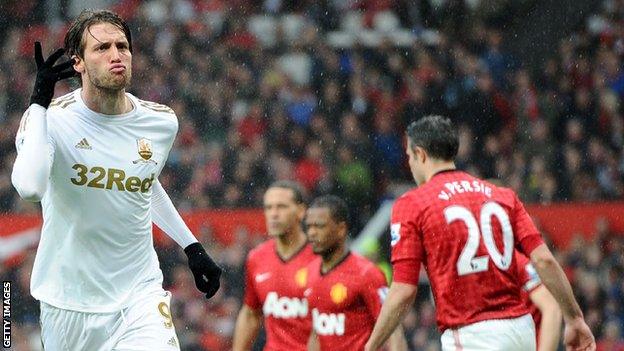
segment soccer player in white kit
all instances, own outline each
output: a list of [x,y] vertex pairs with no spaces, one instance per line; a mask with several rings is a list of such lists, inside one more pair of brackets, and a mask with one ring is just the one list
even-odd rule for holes
[[[151,231],[153,222],[185,249],[197,287],[209,298],[218,290],[221,270],[206,253],[185,224],[158,180],[179,127],[176,116],[168,106],[141,100],[125,91],[130,82],[132,69],[132,43],[128,25],[117,15],[108,11],[84,11],[71,26],[65,38],[65,49],[72,60],[55,65],[65,50],[59,49],[44,62],[39,42],[34,44],[37,76],[30,106],[23,116],[16,140],[18,155],[13,167],[12,182],[23,199],[42,202],[43,227],[31,278],[31,293],[41,304],[42,342],[46,350],[180,350],[169,305],[171,295],[162,288],[162,274],[153,244]],[[75,75],[79,75],[83,87],[52,101],[55,82]]]

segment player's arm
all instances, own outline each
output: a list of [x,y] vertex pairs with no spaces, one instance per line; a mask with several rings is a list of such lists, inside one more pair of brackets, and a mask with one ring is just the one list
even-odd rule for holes
[[544,285],[540,285],[529,293],[529,297],[533,304],[537,306],[541,313],[542,317],[540,331],[538,337],[539,342],[538,351],[556,351],[559,344],[562,320],[562,314],[556,300]]
[[563,271],[550,251],[544,243],[531,252],[531,261],[543,283],[557,300],[561,307],[565,320],[571,320],[577,318],[582,318],[582,312],[573,295],[571,287]]
[[244,303],[238,315],[235,326],[233,342],[233,351],[245,351],[250,350],[259,331],[262,321],[262,315],[260,310],[252,309]]
[[309,351],[320,351],[320,345],[317,334],[315,332],[313,328],[312,330],[309,339],[308,338],[307,349]]
[[565,324],[564,340],[567,350],[596,350],[595,341],[590,329],[584,321],[581,309],[575,299],[570,285],[562,269],[542,239],[536,227],[519,199],[515,196],[515,204],[511,213],[512,217],[515,242],[520,251],[529,257],[542,282],[554,297],[561,309]]
[[375,324],[373,331],[365,347],[369,351],[376,350],[384,344],[402,320],[415,299],[417,291],[418,277],[424,252],[420,238],[420,233],[417,219],[419,211],[414,202],[408,197],[403,196],[396,200],[392,210],[391,227],[391,241],[392,251],[391,258],[393,269],[393,281]]
[[39,202],[43,197],[47,189],[48,180],[50,176],[52,162],[49,151],[48,136],[46,116],[46,109],[36,104],[32,104],[22,118],[16,139],[17,156],[13,165],[11,180],[14,187],[22,199],[33,202]]
[[376,322],[372,333],[364,349],[368,351],[378,350],[385,342],[395,330],[404,317],[406,313],[412,304],[416,296],[417,286],[405,283],[393,282],[389,290],[388,295],[382,307],[378,318]]
[[596,345],[591,331],[584,320],[582,312],[574,297],[571,287],[562,269],[548,248],[545,244],[541,244],[531,252],[530,257],[532,263],[546,288],[550,291],[561,308],[565,324],[565,330],[564,341],[569,350],[595,350]]
[[37,67],[37,75],[30,101],[30,107],[23,116],[16,139],[16,146],[18,155],[14,163],[11,178],[13,184],[20,196],[24,200],[36,202],[41,201],[46,191],[48,180],[50,176],[52,162],[48,147],[48,134],[46,116],[46,112],[54,94],[54,87],[57,81],[68,78],[76,74],[72,67],[72,60],[57,65],[53,65],[64,53],[64,49],[59,49],[44,61],[40,42],[35,42],[35,60]]
[[159,181],[156,180],[153,185],[151,212],[153,222],[183,248],[188,258],[189,267],[193,274],[196,285],[199,290],[206,294],[206,298],[212,297],[218,290],[220,286],[220,277],[222,273],[222,269],[216,264],[197,240],[183,220]]
[[185,223],[166,192],[158,180],[155,180],[152,188],[152,197],[151,212],[153,222],[181,247],[186,248],[190,245],[199,242]]
[[407,351],[408,349],[407,341],[405,337],[404,331],[402,326],[399,322],[399,324],[394,331],[390,336],[386,344],[388,350],[393,351]]
[[[386,278],[384,274],[379,268],[375,266],[374,272],[368,272],[364,275],[373,281],[374,289],[365,289],[363,293],[363,297],[369,311],[377,319],[378,319],[384,302],[387,298],[388,287]],[[407,344],[401,324],[400,323],[394,330],[385,344],[387,349],[393,351],[407,351]]]

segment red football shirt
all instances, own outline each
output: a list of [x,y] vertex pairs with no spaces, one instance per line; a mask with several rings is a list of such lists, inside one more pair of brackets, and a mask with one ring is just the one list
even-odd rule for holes
[[266,342],[264,350],[288,351],[305,350],[311,330],[308,319],[308,305],[303,295],[306,288],[308,276],[307,265],[316,257],[312,251],[311,246],[307,244],[288,260],[284,260],[278,255],[275,240],[269,240],[250,251],[246,263],[246,281],[244,303],[250,308],[256,310],[261,308],[264,316],[264,324],[266,332]]
[[521,287],[521,295],[525,305],[531,314],[536,327],[536,339],[539,334],[541,319],[541,313],[537,306],[531,301],[530,296],[531,292],[537,288],[542,284],[541,280],[535,269],[528,258],[523,254],[516,252],[517,266],[517,272],[518,282]]
[[482,320],[518,317],[528,312],[522,301],[515,274],[513,254],[516,248],[527,255],[544,241],[532,222],[524,207],[512,190],[498,187],[461,171],[452,170],[438,173],[423,185],[406,193],[398,199],[393,206],[391,225],[392,262],[394,270],[394,281],[417,285],[420,267],[423,263],[429,277],[436,305],[437,323],[441,331],[474,323]]
[[321,274],[321,258],[314,260],[309,266],[309,276],[308,289],[306,293],[314,330],[318,338],[321,350],[362,350],[372,331],[388,289],[385,277],[381,270],[370,261],[354,253],[349,253],[342,262],[325,274]]

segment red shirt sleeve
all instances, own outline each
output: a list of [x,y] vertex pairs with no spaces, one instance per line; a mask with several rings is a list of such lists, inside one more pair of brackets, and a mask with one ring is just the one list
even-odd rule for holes
[[245,283],[244,304],[250,308],[256,310],[260,308],[261,304],[255,290],[253,276],[253,272],[251,268],[250,258],[248,257],[246,261],[245,268]]
[[544,243],[541,235],[521,202],[514,193],[514,207],[511,214],[511,219],[513,230],[514,230],[515,246],[519,251],[527,256],[529,256],[534,249]]
[[387,294],[388,289],[385,277],[381,270],[374,265],[372,268],[367,271],[365,276],[369,278],[364,287],[362,294],[367,308],[371,315],[375,318],[379,315],[381,308]]
[[391,221],[391,238],[393,274],[393,281],[415,285],[417,285],[419,276],[420,268],[423,256],[423,251],[420,231],[418,227],[416,219],[418,211],[408,197],[403,196],[397,200],[393,206]]

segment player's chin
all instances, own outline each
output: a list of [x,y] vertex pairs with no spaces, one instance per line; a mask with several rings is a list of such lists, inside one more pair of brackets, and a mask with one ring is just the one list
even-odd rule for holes
[[312,243],[312,250],[314,254],[321,254],[325,251],[323,247],[318,245],[315,245],[315,243]]
[[131,75],[128,71],[123,73],[115,74],[113,73],[111,77],[109,77],[107,86],[108,84],[110,88],[111,89],[123,89],[130,85]]
[[124,89],[129,86],[129,81],[125,80],[121,81],[113,80],[102,86],[102,88],[103,88],[110,91],[116,91]]
[[278,237],[282,237],[280,236],[284,235],[284,231],[280,230],[268,230],[267,233],[269,237],[277,238]]

